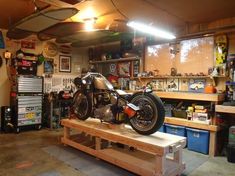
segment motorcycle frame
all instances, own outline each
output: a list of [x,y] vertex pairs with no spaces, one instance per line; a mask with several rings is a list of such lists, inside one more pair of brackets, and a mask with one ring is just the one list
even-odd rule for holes
[[[94,84],[94,78],[95,76],[99,76],[99,77],[103,78],[108,81],[102,74],[94,72],[88,72],[85,76],[81,78],[80,89],[85,95],[90,96],[91,96],[91,100],[92,110],[91,115],[94,116],[95,102],[94,91],[96,88]],[[117,99],[116,104],[115,104],[118,108],[118,103],[120,100],[124,100],[125,104],[126,105],[122,107],[123,112],[126,114],[124,111],[124,108],[127,106],[131,108],[138,113],[139,109],[138,107],[133,104],[130,103],[129,100],[128,100],[120,95],[113,87],[109,87],[106,91],[105,89],[103,93],[107,93],[109,94],[113,93],[116,95]],[[143,93],[141,94],[150,93],[153,91],[145,87],[143,90],[135,93],[132,95]],[[124,118],[129,121],[132,118],[136,116],[129,117],[128,115],[126,116],[129,118]],[[87,80],[91,83],[92,84],[88,84]],[[88,86],[87,85],[91,86],[88,88],[87,88]],[[102,93],[98,93],[96,94],[100,94]],[[85,82],[83,81],[84,79],[85,81]]]

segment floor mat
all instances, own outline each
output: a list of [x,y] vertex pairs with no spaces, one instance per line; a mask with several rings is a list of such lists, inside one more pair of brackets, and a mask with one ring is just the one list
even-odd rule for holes
[[60,146],[49,146],[42,149],[45,151],[56,158],[64,162],[73,168],[76,169],[89,176],[102,176],[107,175],[118,176],[122,175],[123,176],[134,176],[136,175],[112,164],[110,164],[102,160],[99,160],[92,156],[73,148],[66,146],[58,145]]
[[[110,164],[102,160],[99,160],[92,156],[85,153],[81,151],[68,146],[59,145],[57,146],[50,146],[43,148],[43,150],[58,159],[64,162],[73,168],[76,169],[89,176],[102,176],[106,175],[119,176],[132,176],[136,175],[112,164]],[[182,175],[183,176],[189,175],[194,170],[200,166],[207,161],[208,161],[209,157],[209,156],[194,152],[184,149],[183,152],[183,160],[186,164],[186,168]]]

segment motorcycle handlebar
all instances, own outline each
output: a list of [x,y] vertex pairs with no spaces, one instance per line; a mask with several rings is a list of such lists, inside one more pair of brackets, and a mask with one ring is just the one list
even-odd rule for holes
[[98,76],[105,77],[101,74],[96,72],[87,72],[87,74],[82,78],[86,78],[90,76]]

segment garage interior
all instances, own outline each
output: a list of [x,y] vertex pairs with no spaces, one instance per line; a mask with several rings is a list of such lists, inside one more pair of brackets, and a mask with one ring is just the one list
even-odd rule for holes
[[106,175],[162,175],[166,176],[187,175],[191,176],[208,175],[220,175],[233,176],[235,172],[235,46],[235,2],[231,0],[224,1],[218,0],[112,0],[0,0],[0,97],[1,116],[0,125],[0,175],[47,176],[77,175],[81,176]]

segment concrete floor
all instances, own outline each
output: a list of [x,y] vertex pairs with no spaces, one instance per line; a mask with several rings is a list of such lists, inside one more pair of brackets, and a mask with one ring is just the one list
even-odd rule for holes
[[[0,176],[83,176],[87,175],[83,171],[69,166],[69,165],[46,152],[42,149],[51,146],[57,146],[62,147],[60,141],[60,137],[63,135],[61,130],[56,131],[42,130],[39,131],[32,131],[22,132],[19,134],[0,134]],[[228,163],[225,157],[207,158],[207,156],[203,155],[193,152],[191,152],[186,149],[184,153],[190,156],[192,154],[193,157],[203,157],[207,160],[192,170],[187,169],[187,161],[186,164],[186,171],[181,175],[198,176],[204,175],[213,176],[235,176],[235,164],[231,163]],[[193,164],[194,160],[193,158],[189,161]]]

